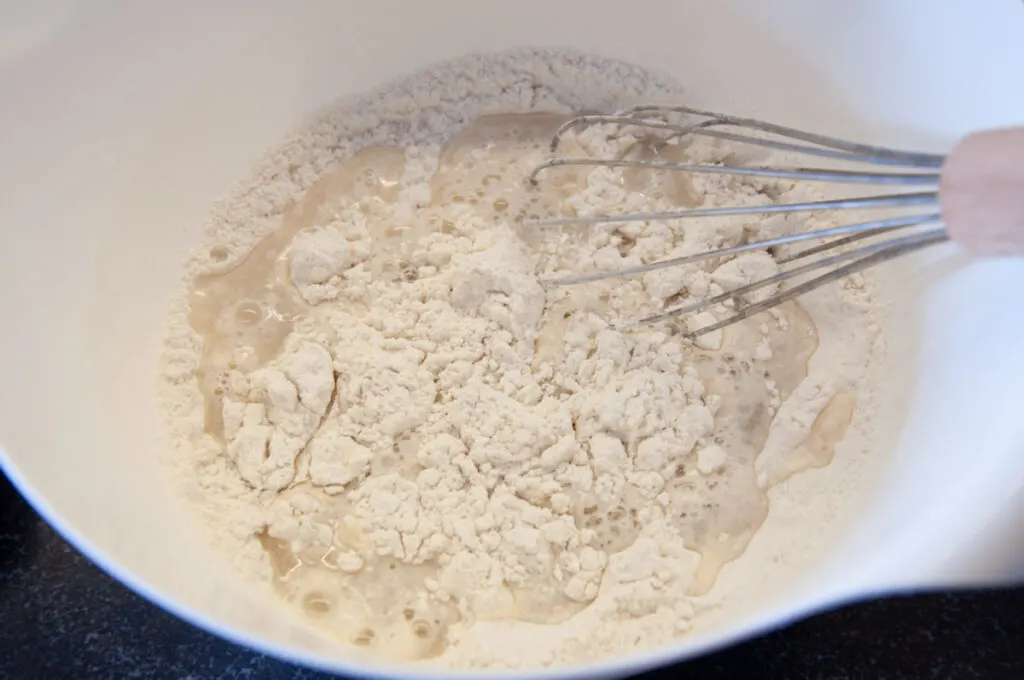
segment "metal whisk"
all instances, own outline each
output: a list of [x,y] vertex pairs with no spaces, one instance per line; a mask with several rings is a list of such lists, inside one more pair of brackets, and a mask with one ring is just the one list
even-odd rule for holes
[[[595,166],[650,169],[674,172],[727,174],[782,179],[859,184],[897,185],[911,188],[908,192],[799,203],[678,210],[662,212],[561,217],[528,221],[531,226],[565,226],[740,215],[854,209],[914,209],[909,214],[788,235],[617,270],[549,280],[549,285],[571,285],[631,275],[800,242],[821,240],[825,242],[776,260],[783,267],[819,255],[812,261],[787,268],[770,277],[695,302],[669,307],[657,314],[638,320],[636,324],[648,324],[669,318],[690,315],[732,299],[737,302],[734,315],[685,334],[690,338],[714,331],[771,308],[821,286],[867,268],[948,240],[939,205],[940,170],[947,158],[943,155],[919,153],[861,144],[752,119],[678,106],[643,106],[612,115],[581,115],[560,126],[552,141],[551,150],[556,153],[562,138],[568,131],[602,123],[637,127],[659,132],[662,141],[693,134],[830,160],[884,166],[889,169],[841,170],[811,167],[777,168],[670,162],[619,158],[556,157],[535,168],[529,179],[538,184],[548,169],[564,166]],[[742,305],[743,295],[805,275],[814,277],[781,290],[761,301]],[[680,125],[668,121],[670,114],[683,114],[697,118],[697,122]],[[837,248],[886,233],[888,238],[841,251]],[[743,135],[742,130],[754,130],[764,136]]]

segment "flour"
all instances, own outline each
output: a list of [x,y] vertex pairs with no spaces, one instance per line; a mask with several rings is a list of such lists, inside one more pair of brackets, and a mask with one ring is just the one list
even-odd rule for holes
[[233,372],[231,378],[232,394],[223,400],[222,413],[227,456],[233,460],[242,478],[256,489],[279,490],[295,480],[295,460],[317,431],[323,418],[331,396],[334,380],[330,353],[322,346],[312,342],[303,342],[284,353],[268,367],[256,370],[246,376]]
[[[816,294],[814,321],[793,303],[691,342],[682,339],[676,321],[626,330],[629,321],[750,283],[779,271],[773,255],[751,252],[711,266],[688,265],[579,287],[545,288],[544,280],[676,257],[803,228],[786,220],[657,221],[544,232],[518,224],[532,215],[663,211],[685,206],[764,205],[807,191],[789,184],[618,168],[550,169],[532,190],[523,181],[545,157],[549,136],[568,112],[679,98],[674,84],[630,65],[553,50],[458,59],[329,112],[266,159],[251,180],[213,210],[203,244],[186,268],[187,292],[172,310],[162,393],[184,486],[243,575],[269,582],[304,609],[312,624],[382,655],[454,667],[524,667],[572,663],[669,642],[699,623],[693,610],[724,564],[741,554],[767,514],[767,489],[800,470],[827,464],[852,415],[875,340],[869,280],[858,278]],[[564,137],[562,151],[570,155],[684,158],[694,162],[720,162],[728,146],[703,138],[653,145],[635,131],[599,124]],[[731,314],[731,301],[686,320],[700,327]],[[818,346],[818,329],[831,329],[841,319],[849,337]],[[773,292],[769,286],[746,296],[756,302]]]

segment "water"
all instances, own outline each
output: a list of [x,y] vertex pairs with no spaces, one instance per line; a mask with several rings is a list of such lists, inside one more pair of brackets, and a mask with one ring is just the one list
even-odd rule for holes
[[[300,318],[313,313],[313,308],[306,304],[288,277],[287,250],[298,233],[317,224],[322,208],[332,199],[342,195],[353,196],[368,209],[373,202],[392,203],[398,198],[398,185],[405,167],[404,150],[396,147],[374,147],[358,153],[345,165],[317,181],[298,203],[285,210],[280,227],[258,244],[244,261],[226,273],[199,278],[190,296],[190,324],[203,338],[204,350],[198,375],[206,406],[206,430],[217,438],[222,437],[222,397],[230,370],[241,367],[250,370],[266,364],[278,355],[285,339]],[[227,251],[215,246],[209,255],[213,261],[223,260]]]
[[[501,226],[560,213],[563,199],[581,187],[587,172],[573,167],[548,170],[540,189],[529,187],[524,179],[545,156],[550,136],[564,118],[550,114],[487,116],[447,143],[430,183],[431,203],[403,222],[388,219],[380,208],[398,200],[405,163],[404,150],[394,147],[367,148],[313,185],[303,198],[284,213],[281,226],[230,272],[197,280],[191,299],[191,325],[205,340],[199,379],[206,406],[206,430],[222,439],[222,398],[232,369],[249,371],[276,358],[288,333],[321,313],[302,299],[288,277],[287,250],[297,234],[329,219],[331,202],[348,195],[371,216],[373,251],[369,265],[378,279],[407,282],[417,277],[407,260],[418,239],[433,232],[458,233],[452,210],[467,208],[483,221]],[[784,327],[763,314],[726,329],[720,350],[689,349],[688,364],[696,367],[709,393],[722,395],[712,438],[729,454],[725,467],[709,476],[698,472],[694,455],[667,481],[668,511],[689,547],[702,555],[692,593],[710,590],[722,565],[740,555],[768,514],[768,499],[755,477],[754,462],[766,441],[776,406],[802,381],[819,340],[812,321],[795,302],[780,308],[788,322]],[[302,483],[297,490],[317,495],[323,509],[317,518],[331,527],[332,541],[294,554],[287,544],[266,534],[260,537],[273,565],[278,589],[318,625],[352,644],[383,650],[393,658],[420,659],[439,655],[447,644],[449,627],[460,619],[455,606],[431,596],[426,584],[439,573],[435,563],[411,565],[373,555],[366,541],[345,517],[352,515],[343,495],[327,495]],[[550,297],[536,338],[534,366],[560,360],[563,337],[571,316],[584,310],[603,315],[609,313],[608,296],[600,287],[579,286]],[[639,533],[638,509],[648,502],[628,488],[618,507],[602,510],[582,497],[572,510],[578,526],[595,531],[596,546],[612,554],[630,547]],[[489,618],[517,618],[547,625],[563,621],[587,606],[567,599],[554,579],[538,579],[512,588],[513,601],[505,610],[478,613]],[[814,424],[811,433],[773,483],[806,468],[827,465],[853,414],[853,396],[838,394]],[[626,186],[689,208],[701,201],[687,175],[630,170],[623,173]],[[374,473],[399,472],[411,477],[418,440],[413,432],[389,452],[378,453],[371,466]],[[683,161],[680,148],[638,143],[628,156]],[[752,359],[767,319],[772,359],[763,363]],[[517,226],[517,233],[529,246],[545,247],[547,235]],[[213,248],[210,259],[222,262],[227,250]],[[563,242],[581,238],[580,231],[566,230]],[[566,140],[561,152],[573,155],[572,140]]]

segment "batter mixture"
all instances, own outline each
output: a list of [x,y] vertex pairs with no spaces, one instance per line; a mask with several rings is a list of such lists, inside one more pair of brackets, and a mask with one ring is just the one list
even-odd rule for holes
[[[827,465],[853,417],[877,335],[868,282],[858,276],[814,294],[804,308],[793,302],[692,342],[681,338],[680,323],[704,325],[731,312],[726,306],[685,321],[629,329],[626,322],[773,274],[780,250],[572,287],[545,287],[545,279],[629,266],[807,229],[805,216],[650,222],[557,229],[524,226],[524,218],[798,201],[816,198],[814,188],[742,178],[589,167],[547,171],[536,188],[524,180],[545,158],[552,133],[574,110],[609,110],[681,97],[676,85],[631,65],[564,52],[530,51],[455,60],[334,109],[266,158],[252,178],[212,212],[204,243],[187,266],[185,291],[172,311],[162,390],[178,469],[216,539],[246,576],[264,579],[321,630],[386,657],[464,667],[519,667],[579,662],[670,641],[692,628],[695,604],[712,588],[722,565],[740,556],[768,513],[768,490],[800,470]],[[598,125],[564,138],[562,154],[716,162],[735,160],[736,147],[702,137],[664,143],[627,128]],[[819,348],[819,328],[841,325],[846,341]]]

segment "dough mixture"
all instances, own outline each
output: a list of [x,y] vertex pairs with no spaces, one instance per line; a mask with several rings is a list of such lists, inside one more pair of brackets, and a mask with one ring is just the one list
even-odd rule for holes
[[[768,513],[768,490],[796,472],[829,463],[853,416],[876,337],[869,285],[861,276],[692,342],[680,334],[685,322],[702,325],[731,312],[724,306],[693,319],[627,329],[625,322],[773,274],[784,251],[764,252],[573,287],[545,287],[548,278],[624,267],[809,228],[806,216],[627,223],[560,229],[523,226],[523,218],[813,200],[816,189],[786,182],[594,167],[549,169],[535,188],[524,180],[548,156],[551,135],[574,112],[681,99],[677,85],[637,67],[560,51],[520,51],[451,61],[332,110],[266,157],[249,181],[213,209],[202,246],[187,265],[185,290],[172,311],[162,390],[178,468],[219,545],[247,576],[265,580],[320,630],[386,657],[462,667],[522,667],[580,662],[668,642],[692,628],[695,603],[711,589],[722,565],[740,556]],[[774,160],[710,138],[658,140],[637,129],[601,125],[564,137],[561,154],[699,161]],[[819,331],[841,326],[845,340],[819,346]]]

